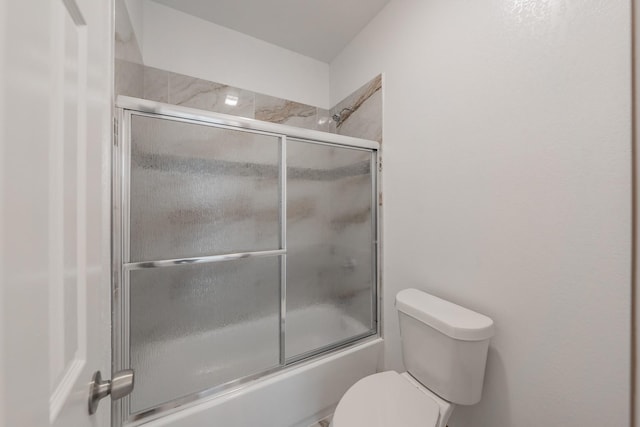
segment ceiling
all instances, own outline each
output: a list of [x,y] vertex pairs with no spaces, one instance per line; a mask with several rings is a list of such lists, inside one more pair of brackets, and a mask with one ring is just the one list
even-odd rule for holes
[[181,11],[307,56],[329,63],[390,0],[152,0]]

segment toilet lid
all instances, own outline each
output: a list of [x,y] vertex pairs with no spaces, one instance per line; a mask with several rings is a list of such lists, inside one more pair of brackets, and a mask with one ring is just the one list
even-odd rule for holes
[[428,427],[437,425],[439,414],[439,406],[434,400],[417,388],[395,371],[388,371],[369,376],[362,379],[352,386],[345,394],[336,408],[332,424],[335,427]]

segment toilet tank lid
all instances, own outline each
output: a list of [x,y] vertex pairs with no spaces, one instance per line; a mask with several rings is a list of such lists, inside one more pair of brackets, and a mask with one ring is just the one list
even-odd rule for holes
[[444,334],[452,338],[465,341],[480,341],[492,337],[494,332],[492,319],[486,316],[424,292],[416,289],[406,289],[399,292],[396,297],[396,309],[430,326]]

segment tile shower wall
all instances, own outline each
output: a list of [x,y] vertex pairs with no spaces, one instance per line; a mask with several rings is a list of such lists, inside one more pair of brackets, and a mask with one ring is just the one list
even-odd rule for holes
[[[382,79],[379,75],[353,93],[330,110],[262,94],[218,83],[142,65],[132,61],[116,59],[116,94],[137,97],[170,104],[200,109],[297,127],[374,140],[382,143]],[[341,121],[337,122],[331,117],[342,111]]]
[[340,115],[340,120],[336,124],[336,133],[343,135],[373,140],[382,142],[382,76],[379,75],[348,96],[331,109],[331,116]]

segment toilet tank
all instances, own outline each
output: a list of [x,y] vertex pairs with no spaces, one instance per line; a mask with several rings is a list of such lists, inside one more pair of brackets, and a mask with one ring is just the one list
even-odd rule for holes
[[489,341],[493,334],[493,321],[488,317],[416,289],[405,289],[396,295],[396,307],[398,311],[402,343],[403,360],[407,371],[423,385],[444,399],[453,403],[463,405],[471,405],[479,402],[481,398]]

